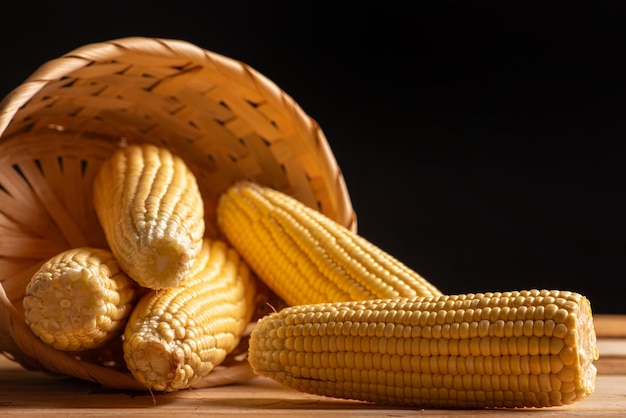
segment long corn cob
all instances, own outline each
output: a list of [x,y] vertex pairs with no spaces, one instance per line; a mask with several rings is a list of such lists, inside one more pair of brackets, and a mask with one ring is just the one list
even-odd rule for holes
[[318,304],[289,307],[261,319],[253,330],[250,340],[249,359],[254,371],[297,390],[326,396],[424,408],[469,408],[544,407],[570,404],[591,394],[595,387],[596,368],[592,363],[598,356],[590,303],[583,295],[566,291],[531,290],[404,299],[360,301]]
[[368,241],[317,211],[281,192],[250,182],[242,181],[231,186],[219,199],[217,210],[217,222],[226,237],[263,281],[290,305],[365,299],[441,295],[440,290],[411,269]]
[[138,285],[121,271],[111,252],[104,249],[78,248],[65,251],[47,261],[34,275],[28,285],[23,300],[25,319],[35,335],[39,336],[42,340],[60,350],[73,351],[80,351],[99,347],[114,337],[120,337],[138,294]]
[[94,182],[94,205],[110,247],[124,271],[144,287],[155,289],[176,286],[188,273],[190,266],[200,249],[205,226],[203,201],[195,177],[183,160],[166,149],[149,144],[135,144],[119,150],[108,160],[103,163]]
[[202,249],[187,278],[177,287],[149,292],[140,299],[130,317],[125,331],[123,348],[126,365],[138,381],[151,390],[169,392],[189,387],[206,375],[225,359],[226,355],[236,348],[254,311],[254,284],[249,270],[237,253],[222,241],[205,239]]

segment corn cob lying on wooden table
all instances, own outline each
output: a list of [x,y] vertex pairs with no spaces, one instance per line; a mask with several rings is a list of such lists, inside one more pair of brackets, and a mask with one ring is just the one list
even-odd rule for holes
[[[117,344],[136,383],[123,389],[25,370],[3,359],[0,365],[0,404],[5,412],[24,415],[66,414],[123,414],[178,415],[210,414],[263,415],[442,415],[525,413],[608,415],[626,413],[626,325],[623,317],[593,317],[589,300],[575,292],[555,290],[527,290],[444,296],[432,283],[363,238],[288,196],[251,182],[239,181],[222,195],[215,213],[223,238],[204,239],[202,200],[192,175],[176,157],[154,147],[130,147],[113,158],[95,184],[94,203],[112,252],[78,247],[45,263],[25,291],[24,306],[26,322],[42,340],[60,350],[99,350],[99,343]],[[256,376],[230,385],[196,386],[244,342],[246,323],[251,329],[247,359]],[[255,318],[257,287],[254,275],[281,298],[274,311]],[[82,301],[93,300],[76,310],[71,297],[79,288]]]
[[503,410],[458,410],[424,409],[380,405],[318,396],[289,389],[265,377],[258,377],[246,382],[233,385],[201,389],[186,390],[156,395],[156,406],[150,394],[107,390],[96,384],[86,383],[76,379],[55,377],[39,372],[27,370],[0,355],[0,413],[4,415],[18,415],[22,417],[69,416],[112,416],[123,415],[159,417],[172,416],[182,417],[199,416],[257,416],[278,417],[282,416],[317,417],[321,416],[340,417],[469,416],[481,416],[500,417],[504,416],[599,417],[622,417],[626,412],[626,316],[596,315],[594,319],[597,333],[600,359],[595,362],[598,372],[595,391],[584,400],[570,405],[545,409]]

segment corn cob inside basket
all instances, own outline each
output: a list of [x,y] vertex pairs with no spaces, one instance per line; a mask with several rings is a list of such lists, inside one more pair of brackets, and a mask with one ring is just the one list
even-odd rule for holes
[[94,181],[94,206],[110,247],[123,270],[143,287],[154,289],[173,287],[180,283],[188,273],[191,265],[200,250],[204,233],[204,218],[203,201],[194,175],[182,159],[165,148],[145,143],[133,144],[114,153],[112,157],[103,163]]
[[599,357],[589,301],[582,295],[568,291],[530,290],[522,291],[313,304],[288,307],[264,317],[255,326],[250,339],[249,360],[255,372],[297,390],[326,396],[422,408],[501,408],[544,407],[566,405],[586,398],[595,388],[596,367],[591,363]]
[[46,262],[33,276],[27,287],[23,302],[25,319],[35,335],[39,336],[42,340],[60,350],[69,351],[81,351],[99,347],[108,341],[120,336],[139,293],[139,286],[120,269],[111,252],[105,249],[85,248],[78,248],[65,251]]
[[255,288],[248,268],[236,252],[222,241],[205,239],[200,252],[187,278],[178,286],[160,290],[154,290],[144,295],[136,305],[128,321],[124,336],[124,357],[128,368],[139,382],[151,390],[169,392],[188,388],[208,374],[236,348],[255,310]]

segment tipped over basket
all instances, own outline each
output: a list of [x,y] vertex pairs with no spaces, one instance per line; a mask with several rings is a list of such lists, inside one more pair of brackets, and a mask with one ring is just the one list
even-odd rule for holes
[[[245,178],[270,186],[293,196],[348,228],[356,229],[355,218],[345,183],[329,144],[319,126],[277,85],[245,64],[180,40],[132,37],[83,46],[44,64],[0,102],[0,352],[26,368],[75,377],[116,389],[142,389],[119,361],[119,353],[100,351],[97,356],[76,356],[56,350],[36,337],[24,321],[22,302],[27,283],[44,261],[64,250],[84,246],[104,247],[106,241],[92,205],[92,181],[101,163],[117,149],[131,143],[148,142],[167,147],[184,159],[197,177],[205,205],[206,237],[219,237],[215,216],[217,197],[234,182]],[[211,386],[239,380],[249,371],[243,366],[240,377],[234,360],[212,373],[197,386]]]

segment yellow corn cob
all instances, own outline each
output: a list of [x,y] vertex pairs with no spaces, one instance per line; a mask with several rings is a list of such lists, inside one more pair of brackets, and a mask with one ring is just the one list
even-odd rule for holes
[[417,273],[365,239],[295,199],[279,191],[250,182],[241,181],[231,186],[219,199],[217,210],[218,225],[228,240],[233,245],[259,277],[289,305],[367,299],[441,295],[440,291]]
[[202,249],[187,278],[177,287],[149,292],[140,299],[132,313],[125,330],[123,347],[126,364],[136,379],[151,390],[169,392],[189,387],[206,375],[225,359],[226,355],[236,348],[255,308],[254,303],[254,286],[249,270],[235,251],[219,240],[211,241],[205,239]]
[[103,163],[94,182],[94,205],[108,242],[120,265],[126,273],[144,287],[155,289],[176,286],[187,274],[191,264],[200,249],[204,230],[204,205],[195,177],[183,161],[166,149],[147,144],[130,145],[118,151],[108,160]]
[[300,391],[333,397],[423,408],[471,408],[544,407],[570,404],[591,394],[595,387],[596,367],[591,363],[599,357],[589,301],[582,295],[566,291],[530,290],[522,291],[317,304],[284,308],[261,319],[252,331],[249,350],[249,361],[254,371]]
[[127,319],[137,297],[138,285],[121,271],[111,252],[104,249],[78,248],[63,252],[47,261],[33,276],[27,287],[23,302],[25,317],[34,334],[38,336],[45,342],[60,350],[73,351],[80,351],[99,347],[114,337],[121,336]]

